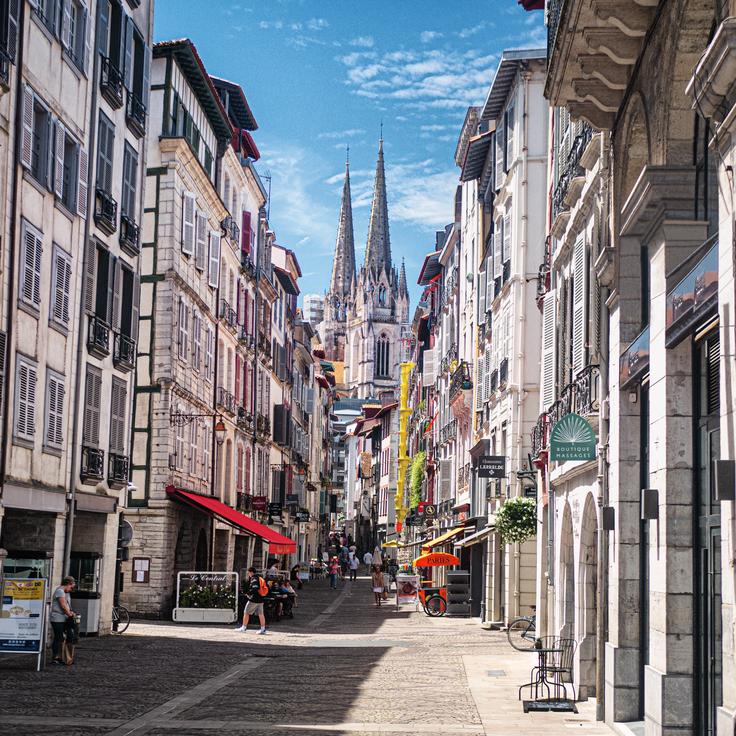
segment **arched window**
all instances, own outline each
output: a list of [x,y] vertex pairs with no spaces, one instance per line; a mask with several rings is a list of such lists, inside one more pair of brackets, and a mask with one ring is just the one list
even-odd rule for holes
[[375,359],[375,375],[378,377],[390,377],[389,367],[390,369],[390,344],[388,336],[382,335],[376,340]]
[[379,293],[378,300],[380,306],[385,306],[386,304],[386,289],[384,285],[381,285],[379,289]]

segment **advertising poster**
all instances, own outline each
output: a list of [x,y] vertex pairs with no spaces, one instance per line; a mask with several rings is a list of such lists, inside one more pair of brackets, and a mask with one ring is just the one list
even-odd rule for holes
[[397,605],[412,604],[417,604],[419,599],[418,596],[420,585],[420,576],[415,574],[399,573],[396,576]]
[[0,610],[0,652],[39,653],[42,649],[45,606],[45,579],[5,579],[4,584],[2,606]]

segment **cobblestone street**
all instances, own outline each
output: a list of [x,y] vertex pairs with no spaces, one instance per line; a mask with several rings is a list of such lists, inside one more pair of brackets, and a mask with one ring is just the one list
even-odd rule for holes
[[77,662],[72,668],[50,667],[40,674],[30,671],[31,660],[0,660],[3,698],[0,702],[0,731],[13,736],[34,736],[54,730],[69,736],[163,734],[210,736],[220,732],[275,736],[401,733],[405,736],[424,734],[505,734],[610,733],[607,728],[594,722],[594,703],[578,703],[580,714],[524,714],[516,693],[519,684],[528,679],[533,657],[511,650],[503,633],[484,631],[475,620],[447,618],[433,619],[409,609],[398,611],[390,604],[377,610],[372,604],[368,579],[345,584],[334,594],[323,581],[306,584],[294,620],[276,622],[266,638],[220,626],[195,627],[163,623],[134,623],[123,636],[84,639],[78,648]]

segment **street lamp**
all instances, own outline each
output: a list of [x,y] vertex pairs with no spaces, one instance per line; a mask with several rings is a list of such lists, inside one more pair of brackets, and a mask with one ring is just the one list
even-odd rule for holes
[[222,445],[225,439],[226,429],[222,416],[218,413],[192,414],[176,413],[170,412],[170,425],[180,427],[190,424],[196,420],[204,418],[211,418],[214,422],[215,441],[218,447]]
[[216,442],[218,447],[222,445],[225,439],[226,432],[226,428],[221,416],[218,415],[218,417],[214,427],[215,437]]

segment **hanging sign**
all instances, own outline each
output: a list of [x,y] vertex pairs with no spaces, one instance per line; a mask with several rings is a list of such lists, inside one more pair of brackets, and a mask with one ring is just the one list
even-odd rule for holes
[[506,477],[505,456],[499,456],[483,455],[478,458],[477,470],[479,478],[485,478],[502,479]]
[[257,496],[252,496],[252,506],[253,510],[260,511],[265,511],[267,506],[268,501],[268,497],[264,495]]
[[589,423],[582,417],[574,413],[570,413],[561,418],[553,427],[550,438],[550,460],[555,461],[588,461],[596,458],[596,436]]

